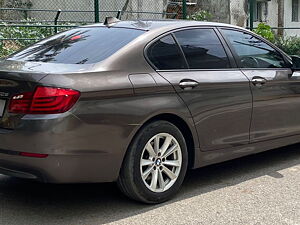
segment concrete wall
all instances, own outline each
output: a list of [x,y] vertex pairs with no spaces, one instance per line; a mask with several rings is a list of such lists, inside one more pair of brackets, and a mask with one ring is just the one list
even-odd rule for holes
[[248,14],[247,16],[248,8],[248,0],[231,0],[230,3],[230,23],[241,27],[245,27],[247,26],[247,22]]
[[[166,11],[167,1],[159,0],[160,1],[154,0],[131,0],[129,4],[128,5],[127,11],[141,12],[145,12],[143,13],[125,13],[123,17],[125,19],[139,18],[148,19],[162,19],[163,15],[162,14],[158,14],[154,15],[153,12],[156,13],[163,13],[164,9]],[[114,1],[119,2],[119,0]],[[121,9],[122,7],[118,8]],[[151,12],[149,13],[146,12]]]
[[[26,4],[31,1],[32,5],[31,8],[36,9],[51,9],[56,10],[60,9],[67,10],[75,10],[92,11],[88,13],[62,13],[60,17],[60,21],[89,22],[94,22],[94,0],[17,0],[0,0],[2,7],[14,7],[10,4]],[[200,9],[210,12],[213,16],[213,21],[229,23],[243,27],[247,27],[248,13],[248,0],[193,0],[198,4],[192,8],[196,11]],[[128,1],[126,11],[138,11],[163,13],[169,0],[100,0],[100,10],[109,11],[117,11],[123,9],[126,2]],[[24,12],[14,12],[8,11],[6,12],[1,12],[0,19],[16,20],[23,19],[27,16],[35,18],[38,20],[49,21],[53,21],[57,12],[32,12],[27,14]],[[263,22],[273,27],[278,27],[278,2],[281,0],[272,0],[267,2],[267,6],[266,13],[263,17]],[[292,8],[292,0],[284,0],[284,10],[283,25],[286,27],[300,27],[300,22],[292,22],[291,16]],[[137,18],[152,19],[159,19],[163,16],[144,13],[125,13],[122,19],[133,19]],[[285,30],[284,35],[288,36],[299,35],[300,37],[300,29],[295,29],[293,30]],[[100,21],[103,21],[106,16],[116,16],[118,12],[100,12]],[[253,26],[257,26],[259,22],[255,22]]]
[[[33,9],[51,9],[58,10],[56,9],[73,10],[80,10],[85,11],[89,10],[94,11],[94,0],[36,0],[32,0],[33,5],[32,6]],[[164,8],[165,0],[129,0],[126,11],[143,11],[158,12],[162,13]],[[60,19],[60,20],[73,21],[81,21],[94,22],[94,12],[89,13],[62,13]],[[122,10],[127,0],[100,0],[100,11],[115,11]],[[53,20],[55,17],[55,12],[50,13],[32,12],[31,16],[39,20]],[[161,15],[154,16],[150,14],[141,14],[133,13],[129,14],[125,13],[123,17],[124,19],[141,18],[161,18]],[[118,12],[100,12],[100,20],[102,21],[107,16],[116,16]]]
[[[0,7],[3,8],[27,8],[31,7],[31,3],[30,0],[0,0]],[[0,19],[3,20],[22,20],[28,17],[28,13],[25,11],[8,11],[10,10],[4,11],[4,10],[0,12]]]
[[211,13],[213,17],[213,21],[217,22],[230,23],[230,0],[197,0],[197,8],[199,9],[205,10]]
[[[94,6],[93,0],[83,0],[79,1],[73,0],[74,1],[64,0],[32,0],[32,9],[47,9],[56,10],[60,9],[65,10],[93,10]],[[74,21],[93,21],[94,19],[94,15],[91,11],[91,13],[62,13],[60,17],[60,20]],[[43,20],[50,21],[54,20],[56,13],[54,12],[31,12],[30,16],[37,19],[38,20]]]
[[[94,4],[94,0],[47,0],[31,0],[33,4],[32,9],[42,9],[44,8],[57,10],[58,8],[70,10],[93,10]],[[213,15],[213,20],[219,22],[230,23],[230,0],[195,0],[197,3],[197,7],[194,9],[199,9],[206,10]],[[151,12],[162,13],[166,10],[167,6],[168,0],[129,0],[129,2],[126,10],[130,11]],[[60,20],[73,21],[94,21],[94,13],[62,13],[60,19]],[[100,10],[109,11],[117,11],[123,9],[124,6],[127,0],[100,0]],[[162,14],[155,15],[146,13],[126,13],[123,15],[123,19],[143,18],[144,19],[162,19]],[[39,20],[53,20],[55,17],[55,12],[48,13],[48,12],[40,13],[42,12],[34,12],[29,15]],[[104,20],[105,16],[115,16],[117,12],[101,12],[100,15],[100,20]]]

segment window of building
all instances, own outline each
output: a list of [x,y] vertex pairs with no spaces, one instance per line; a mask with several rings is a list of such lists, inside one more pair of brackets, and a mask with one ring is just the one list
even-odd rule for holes
[[266,20],[266,18],[268,10],[268,5],[267,1],[261,1],[255,0],[254,9],[254,21],[257,22],[265,22]]
[[299,22],[299,0],[292,0],[292,22]]

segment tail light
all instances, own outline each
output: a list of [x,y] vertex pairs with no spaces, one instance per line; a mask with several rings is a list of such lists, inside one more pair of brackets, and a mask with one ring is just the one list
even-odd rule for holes
[[52,87],[46,87],[38,86],[34,92],[27,92],[15,95],[12,98],[9,105],[9,113],[36,114],[54,114],[63,113],[71,109],[75,103],[76,103],[80,96],[80,92],[75,90]]
[[20,152],[19,155],[22,156],[26,157],[39,158],[47,158],[48,156],[48,154],[44,154],[34,153],[23,152]]

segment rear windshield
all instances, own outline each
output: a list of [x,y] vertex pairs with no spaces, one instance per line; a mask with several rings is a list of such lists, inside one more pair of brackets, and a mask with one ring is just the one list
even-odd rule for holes
[[78,28],[67,31],[54,36],[37,43],[9,57],[9,60],[25,61],[40,62],[74,64],[91,64],[99,62],[107,58],[136,38],[146,32],[140,30],[121,28],[93,27],[91,28]]

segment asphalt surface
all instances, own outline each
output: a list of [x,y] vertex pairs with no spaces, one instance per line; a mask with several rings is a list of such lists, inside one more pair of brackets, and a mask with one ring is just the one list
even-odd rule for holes
[[239,159],[189,172],[180,192],[172,201],[159,205],[145,205],[129,200],[120,193],[115,184],[49,185],[0,175],[0,224],[10,225],[43,224],[102,224],[106,223],[117,224],[206,224],[213,224],[274,225],[279,224],[300,225],[300,144],[252,156]]

